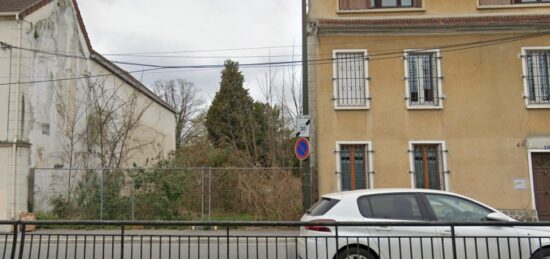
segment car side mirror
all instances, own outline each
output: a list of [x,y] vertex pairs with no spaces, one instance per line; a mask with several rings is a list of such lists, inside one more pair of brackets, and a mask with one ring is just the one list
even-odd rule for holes
[[492,221],[494,221],[507,222],[511,220],[507,217],[499,213],[494,212],[492,213],[491,213],[486,216],[487,220]]

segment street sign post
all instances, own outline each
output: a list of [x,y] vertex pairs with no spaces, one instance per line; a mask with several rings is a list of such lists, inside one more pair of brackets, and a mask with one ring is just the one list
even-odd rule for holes
[[309,157],[310,153],[310,144],[307,138],[300,138],[296,141],[295,148],[295,152],[296,156],[299,160],[304,161]]

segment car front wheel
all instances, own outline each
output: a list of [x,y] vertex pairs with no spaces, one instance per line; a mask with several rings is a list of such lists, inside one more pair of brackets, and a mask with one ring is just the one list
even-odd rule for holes
[[363,248],[357,247],[350,247],[340,251],[336,257],[336,259],[374,259],[377,258],[370,253],[370,252]]
[[532,259],[550,259],[550,248],[542,248],[542,249],[535,253],[531,258]]

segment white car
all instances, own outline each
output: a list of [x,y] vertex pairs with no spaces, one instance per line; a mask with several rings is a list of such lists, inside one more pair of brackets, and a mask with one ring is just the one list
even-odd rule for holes
[[[508,225],[498,226],[484,223],[499,222],[519,223],[516,220],[493,208],[477,201],[457,194],[440,191],[417,189],[372,189],[334,193],[325,195],[302,217],[301,222],[354,222],[357,226],[331,226],[315,225],[302,227],[298,244],[298,255],[300,259],[313,258],[342,259],[349,258],[371,259],[410,258],[428,259],[459,258],[482,258],[537,259],[550,258],[550,227]],[[357,222],[366,222],[370,226],[358,226]],[[450,225],[458,222],[462,223],[452,229]],[[463,226],[469,223],[476,226]],[[403,226],[409,223],[413,226]]]

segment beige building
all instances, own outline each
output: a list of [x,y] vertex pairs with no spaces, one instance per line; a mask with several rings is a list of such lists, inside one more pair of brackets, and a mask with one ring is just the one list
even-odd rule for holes
[[310,103],[314,125],[313,144],[317,183],[320,194],[343,190],[395,187],[440,189],[464,194],[509,212],[517,217],[550,220],[550,2],[543,0],[309,0],[308,26]]
[[[19,213],[27,211],[28,177],[31,168],[98,168],[129,167],[133,165],[146,166],[175,149],[175,111],[128,73],[93,50],[75,0],[0,0],[0,40],[2,44],[0,54],[0,219],[18,218]],[[109,125],[100,128],[100,121],[109,121]],[[101,133],[104,138],[101,143],[97,138]],[[112,120],[105,119],[107,112]],[[98,128],[106,129],[99,134]]]

